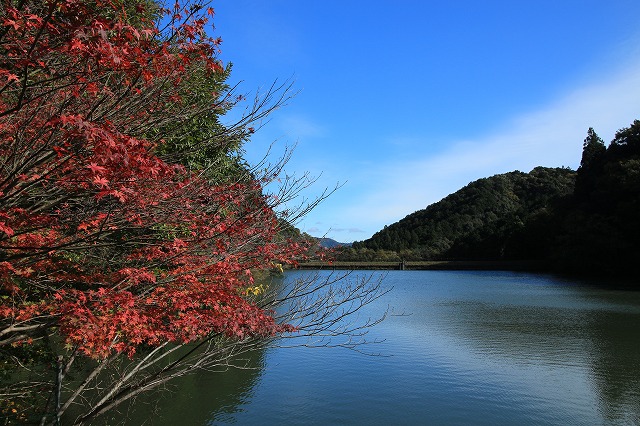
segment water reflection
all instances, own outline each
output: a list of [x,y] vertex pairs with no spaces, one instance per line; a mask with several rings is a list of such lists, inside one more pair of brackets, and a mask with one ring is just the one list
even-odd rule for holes
[[[500,272],[448,271],[390,271],[383,284],[394,287],[393,292],[362,314],[375,317],[390,305],[398,312],[411,312],[411,316],[393,316],[371,331],[370,339],[386,339],[379,349],[392,357],[368,357],[346,350],[276,349],[251,353],[250,364],[254,369],[205,374],[183,378],[172,387],[175,392],[163,392],[135,400],[128,424],[181,425],[238,424],[480,424],[493,425],[534,424],[539,425],[640,424],[640,293],[608,291],[548,276]],[[287,274],[286,279],[295,279],[299,272]]]
[[595,345],[591,365],[594,380],[598,389],[600,408],[605,418],[613,423],[624,424],[640,424],[640,334],[638,328],[640,314],[635,314],[631,320],[629,313],[611,312],[601,312],[593,322],[593,326],[590,330]]
[[253,390],[263,374],[265,350],[255,350],[244,354],[240,358],[232,360],[233,364],[243,368],[230,368],[223,371],[201,371],[194,375],[188,375],[172,381],[165,388],[145,393],[126,404],[116,412],[110,413],[109,418],[101,419],[101,424],[134,426],[143,425],[204,425],[214,422],[230,423],[235,415],[243,410],[243,404],[251,400]]
[[[408,323],[420,330],[430,342],[425,344],[439,357],[440,362],[451,364],[452,368],[473,371],[479,376],[486,375],[485,380],[497,379],[501,383],[514,382],[512,388],[531,387],[526,393],[540,393],[535,397],[558,410],[587,413],[595,409],[594,415],[609,423],[637,423],[640,418],[640,295],[632,292],[615,292],[574,284],[568,285],[550,277],[529,277],[523,283],[519,274],[499,273],[497,277],[473,272],[442,276],[435,282],[422,282],[431,289],[422,293],[427,299],[412,300],[411,305],[419,308],[416,316]],[[550,423],[561,424],[560,418],[549,417]]]

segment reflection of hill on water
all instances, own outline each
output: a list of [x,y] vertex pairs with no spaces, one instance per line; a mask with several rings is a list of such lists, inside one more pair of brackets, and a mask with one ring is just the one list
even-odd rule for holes
[[[640,421],[640,332],[640,312],[636,309],[631,310],[624,306],[624,300],[619,305],[612,298],[619,299],[614,293],[606,292],[600,299],[589,291],[588,297],[576,293],[586,304],[585,309],[556,306],[506,305],[475,301],[436,305],[443,324],[437,324],[453,335],[470,345],[470,349],[480,357],[497,361],[503,360],[524,368],[532,364],[585,369],[599,400],[599,410],[607,421],[634,423]],[[640,295],[631,293],[631,297],[638,299]]]
[[[480,354],[507,357],[515,363],[529,364],[536,359],[541,359],[548,363],[566,363],[571,361],[565,357],[567,352],[588,354],[590,342],[584,326],[589,322],[585,315],[577,316],[575,312],[569,312],[565,309],[548,307],[515,306],[507,307],[500,305],[496,306],[484,303],[467,303],[459,309],[451,310],[451,315],[458,318],[450,330],[454,335],[462,335],[465,341],[473,345],[472,350]],[[578,364],[583,360],[577,359]]]
[[602,414],[607,420],[629,424],[640,424],[640,418],[640,314],[631,315],[626,313],[612,312],[600,312],[589,329],[595,344],[591,365],[594,380],[598,388]]

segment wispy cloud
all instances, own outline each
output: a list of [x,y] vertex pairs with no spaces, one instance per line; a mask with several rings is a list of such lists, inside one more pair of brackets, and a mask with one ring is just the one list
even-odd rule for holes
[[357,234],[365,232],[363,230],[355,227],[350,227],[352,228],[331,228],[330,231],[340,233]]
[[361,196],[354,197],[349,205],[341,209],[341,220],[343,224],[356,223],[370,233],[436,201],[476,179],[513,170],[528,171],[537,166],[559,167],[564,166],[575,168],[580,160],[583,140],[589,127],[593,127],[605,141],[611,140],[617,129],[628,125],[635,119],[640,117],[640,62],[602,82],[589,84],[565,94],[543,109],[519,115],[504,125],[498,132],[471,140],[453,142],[449,148],[437,155],[398,164],[391,164],[378,168],[371,177],[373,185]]
[[[365,231],[357,227],[341,228],[343,227],[321,227],[313,226],[306,229],[304,228],[301,230],[315,236],[331,236],[338,239],[342,237],[347,238],[354,238],[362,235]],[[352,234],[356,234],[355,236]]]
[[322,136],[325,134],[325,129],[319,124],[309,118],[299,114],[283,114],[278,120],[278,126],[285,131],[288,137],[302,140]]

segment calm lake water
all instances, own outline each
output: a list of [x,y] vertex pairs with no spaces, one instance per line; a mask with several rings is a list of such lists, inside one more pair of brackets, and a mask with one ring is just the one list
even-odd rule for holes
[[[385,356],[367,356],[345,349],[276,348],[254,353],[251,361],[256,369],[199,375],[183,379],[177,392],[167,392],[137,400],[126,424],[139,425],[146,419],[151,425],[280,425],[284,424],[397,425],[427,424],[432,425],[569,425],[640,424],[640,293],[603,290],[578,282],[545,275],[486,271],[418,271],[360,272],[356,274],[386,274],[383,285],[394,289],[367,309],[366,315],[375,317],[389,307],[411,315],[391,316],[372,330],[368,338],[386,340],[365,349]],[[310,271],[286,272],[284,280],[293,280]]]

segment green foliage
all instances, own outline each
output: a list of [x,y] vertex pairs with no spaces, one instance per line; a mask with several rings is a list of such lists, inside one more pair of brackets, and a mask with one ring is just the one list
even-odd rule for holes
[[[572,191],[576,172],[564,168],[552,169],[539,167],[528,173],[512,172],[478,180],[423,210],[418,211],[376,233],[371,239],[353,244],[355,249],[383,249],[402,253],[402,259],[499,259],[528,257],[529,253],[522,253],[523,248],[514,241],[516,236],[522,236],[525,224],[538,218],[555,202]],[[532,240],[531,247],[536,246]]]
[[587,137],[584,141],[583,150],[580,166],[577,173],[575,192],[576,196],[583,198],[593,190],[597,176],[601,174],[604,163],[606,152],[606,148],[604,142],[595,132],[593,128],[589,128]]
[[378,232],[368,240],[354,243],[352,248],[339,251],[338,260],[382,260],[375,254],[392,253],[405,260],[435,260],[439,259],[462,260],[542,260],[556,270],[579,274],[636,277],[635,265],[640,256],[640,155],[640,120],[635,120],[630,127],[619,130],[608,147],[591,127],[584,142],[580,167],[577,172],[564,168],[536,168],[529,173],[513,172],[478,180],[423,210],[418,211]]
[[336,249],[336,258],[342,261],[367,262],[398,262],[402,260],[401,256],[403,252],[398,253],[390,250],[377,250],[366,248],[357,249],[350,247],[341,247]]
[[596,133],[593,128],[589,128],[587,137],[584,142],[583,147],[583,152],[579,170],[591,167],[596,163],[600,161],[603,155],[606,151],[606,148],[603,140]]
[[222,72],[212,72],[201,67],[192,67],[184,73],[179,101],[193,106],[188,115],[177,117],[173,122],[157,128],[146,136],[152,140],[158,140],[157,154],[168,161],[178,161],[190,170],[204,170],[211,181],[218,183],[226,183],[247,177],[249,167],[242,157],[242,146],[249,138],[251,130],[242,126],[225,127],[220,121],[222,116],[234,106],[241,97],[233,97],[230,87],[226,83],[231,71],[230,65]]
[[598,149],[597,161],[587,164],[579,170],[580,186],[576,185],[575,195],[563,210],[557,210],[556,217],[563,224],[550,248],[551,258],[557,268],[575,273],[632,276],[636,274],[635,265],[640,256],[640,249],[637,244],[640,239],[640,171],[640,121],[636,119],[630,127],[619,130],[606,150]]

